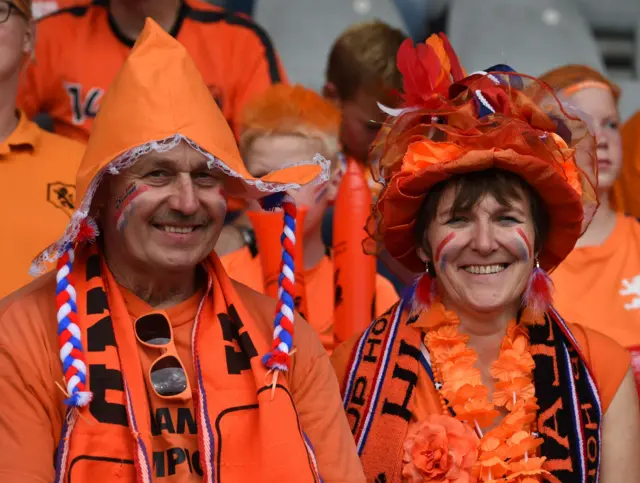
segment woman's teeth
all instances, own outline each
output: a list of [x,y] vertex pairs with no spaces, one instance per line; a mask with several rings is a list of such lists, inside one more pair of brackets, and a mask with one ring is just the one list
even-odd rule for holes
[[194,231],[195,227],[179,227],[163,225],[159,227],[160,229],[166,232],[175,233],[185,234]]
[[506,264],[497,264],[495,265],[472,265],[463,267],[464,270],[470,273],[475,274],[493,274],[498,273],[506,269]]

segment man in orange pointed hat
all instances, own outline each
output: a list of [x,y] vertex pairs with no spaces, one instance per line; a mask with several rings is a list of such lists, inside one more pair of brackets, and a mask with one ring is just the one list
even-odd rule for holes
[[236,15],[202,0],[75,0],[76,5],[61,9],[39,20],[35,55],[37,62],[29,65],[22,79],[18,98],[20,106],[30,118],[43,111],[53,119],[56,133],[86,142],[106,92],[141,31],[146,18],[151,18],[184,45],[198,67],[210,92],[234,130],[242,107],[254,96],[270,85],[286,79],[274,47],[267,33],[253,21],[241,15]]
[[75,205],[74,188],[75,173],[84,152],[84,145],[44,131],[28,119],[24,111],[16,109],[16,99],[20,74],[32,54],[34,33],[29,0],[0,1],[0,190],[3,202],[0,211],[4,226],[0,240],[0,263],[2,275],[0,279],[0,299],[29,282],[28,268],[32,259],[46,243],[50,243],[67,224]]
[[[57,260],[57,273],[43,277],[7,298],[0,306],[0,377],[5,384],[0,409],[0,432],[5,436],[0,454],[0,473],[8,481],[104,482],[123,481],[212,482],[216,481],[363,482],[364,478],[339,397],[337,381],[324,350],[309,325],[293,313],[287,301],[276,302],[229,278],[213,249],[226,213],[222,188],[238,197],[268,195],[268,202],[278,201],[277,193],[326,177],[326,162],[307,163],[256,178],[243,165],[232,133],[186,50],[150,19],[133,50],[105,97],[77,177],[78,205],[64,234],[34,262],[34,269],[44,260]],[[290,199],[281,200],[288,214]]]

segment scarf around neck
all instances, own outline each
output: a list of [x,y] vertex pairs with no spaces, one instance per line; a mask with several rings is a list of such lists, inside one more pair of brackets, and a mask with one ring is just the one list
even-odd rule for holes
[[[239,481],[320,481],[312,448],[301,428],[286,378],[280,378],[273,397],[267,371],[257,355],[268,352],[271,342],[269,331],[262,330],[239,297],[216,255],[212,254],[203,264],[208,280],[207,290],[199,305],[192,332],[193,369],[197,383],[193,391],[201,467],[204,482]],[[72,273],[77,293],[78,322],[85,345],[88,387],[94,394],[88,407],[69,409],[56,455],[56,482],[108,482],[129,476],[127,481],[152,482],[152,427],[148,397],[132,320],[128,313],[122,296],[96,245],[90,245],[77,256]],[[267,321],[273,314],[265,314]]]
[[[368,481],[379,483],[402,482],[403,446],[409,426],[414,418],[416,388],[420,365],[424,368],[434,385],[433,372],[422,341],[424,334],[414,326],[418,316],[410,317],[401,300],[385,314],[377,318],[360,337],[353,348],[342,389],[344,405]],[[553,483],[580,483],[597,481],[599,473],[601,434],[600,430],[602,415],[599,396],[592,374],[570,330],[553,308],[545,315],[543,324],[529,327],[531,350],[535,363],[533,378],[538,405],[537,424],[539,435],[544,440],[539,453],[547,458],[544,467],[550,474],[546,478]],[[431,392],[435,398],[431,407],[441,406],[434,386]]]

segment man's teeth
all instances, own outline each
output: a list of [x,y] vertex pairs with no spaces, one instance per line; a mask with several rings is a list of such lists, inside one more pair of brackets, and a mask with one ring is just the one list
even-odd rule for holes
[[497,273],[503,271],[506,267],[506,265],[500,264],[494,265],[475,265],[465,266],[464,269],[466,271],[473,274],[492,274]]
[[160,229],[166,232],[183,234],[190,233],[194,231],[195,227],[179,227],[163,225],[159,227],[161,228]]

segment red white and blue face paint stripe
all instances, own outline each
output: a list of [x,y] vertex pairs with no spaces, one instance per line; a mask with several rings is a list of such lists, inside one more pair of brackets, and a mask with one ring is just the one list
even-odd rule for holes
[[134,201],[142,194],[149,190],[149,187],[145,185],[137,185],[133,182],[125,191],[123,195],[116,200],[116,211],[114,216],[117,230],[122,233],[126,228],[134,210]]

